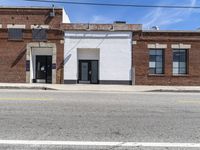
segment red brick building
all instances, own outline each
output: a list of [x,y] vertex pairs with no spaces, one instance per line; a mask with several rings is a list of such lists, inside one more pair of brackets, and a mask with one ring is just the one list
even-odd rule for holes
[[133,80],[134,84],[139,85],[200,85],[200,41],[200,31],[155,31],[153,30],[151,31],[135,32],[133,38],[133,52],[132,56],[133,64]]
[[0,82],[25,83],[42,82],[51,83],[63,83],[63,69],[62,65],[63,61],[63,51],[64,47],[63,42],[63,33],[60,29],[60,23],[67,22],[66,18],[68,17],[64,13],[63,9],[57,8],[23,7],[11,8],[13,7],[1,7],[0,10]]
[[[200,85],[200,50],[200,31],[168,31],[154,30],[142,31],[141,25],[130,25],[122,23],[118,24],[70,24],[69,19],[65,12],[62,8],[18,7],[0,7],[0,82],[21,83],[64,83],[64,78],[66,83],[79,83],[79,77],[92,76],[91,67],[87,68],[86,75],[82,70],[81,65],[77,65],[79,59],[80,64],[91,66],[92,63],[96,63],[96,83],[109,84],[127,84],[131,83],[134,85]],[[97,60],[94,61],[94,55]],[[91,83],[88,79],[87,83]],[[115,61],[121,59],[117,62]]]

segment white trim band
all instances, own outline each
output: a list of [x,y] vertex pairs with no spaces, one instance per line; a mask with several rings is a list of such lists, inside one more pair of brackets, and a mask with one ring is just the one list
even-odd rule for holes
[[7,28],[12,28],[25,29],[26,27],[26,25],[14,24],[9,24],[8,23]]
[[137,44],[137,41],[132,41],[132,44],[135,45]]
[[158,43],[154,44],[149,44],[147,45],[149,49],[166,49],[167,48],[167,44],[161,44]]
[[52,145],[59,146],[57,145],[66,146],[97,146],[95,147],[102,146],[107,146],[109,147],[113,146],[126,147],[166,147],[183,148],[200,148],[200,143],[156,143],[138,142],[107,142],[89,141],[37,141],[19,140],[0,140],[0,144],[9,145]]
[[190,49],[191,47],[191,45],[189,44],[184,44],[181,43],[177,44],[173,44],[172,43],[171,48],[176,49]]
[[49,25],[31,25],[31,29],[49,29]]
[[131,38],[132,36],[131,32],[118,32],[102,31],[85,31],[81,32],[77,31],[77,32],[66,31],[65,34],[65,38],[70,37],[74,38],[72,37],[78,38],[76,37],[83,38]]

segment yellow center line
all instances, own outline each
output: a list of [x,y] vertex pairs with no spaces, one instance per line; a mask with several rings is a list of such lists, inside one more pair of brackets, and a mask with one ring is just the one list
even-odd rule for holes
[[44,100],[51,100],[47,98],[14,98],[10,97],[12,98],[0,98],[0,100],[3,100],[1,101],[6,100],[18,100],[18,101],[22,100],[26,101],[27,100],[32,100],[41,101],[39,100],[44,101],[42,100],[46,101]]

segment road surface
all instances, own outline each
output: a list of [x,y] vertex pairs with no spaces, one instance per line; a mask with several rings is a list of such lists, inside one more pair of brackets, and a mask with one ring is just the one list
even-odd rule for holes
[[0,149],[11,149],[16,150],[20,149],[43,150],[67,149],[72,150],[78,149],[85,150],[96,150],[112,149],[116,150],[133,149],[145,150],[176,149],[200,149],[200,94],[196,93],[137,93],[132,93],[86,92],[75,92],[31,90],[0,90]]

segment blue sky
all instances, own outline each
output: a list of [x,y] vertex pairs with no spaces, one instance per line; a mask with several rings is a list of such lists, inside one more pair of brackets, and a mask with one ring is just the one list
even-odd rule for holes
[[[161,30],[195,30],[200,27],[200,9],[175,9],[153,8],[145,8],[123,7],[116,7],[94,6],[79,5],[59,4],[55,4],[55,6],[60,7],[64,7],[68,14],[71,21],[75,23],[111,23],[117,20],[121,20],[131,24],[138,23],[143,24],[143,29],[147,29],[153,26],[159,26]],[[70,0],[77,2],[88,2],[111,3],[135,4],[167,5],[179,5],[196,6],[200,6],[200,1],[196,0]],[[20,0],[0,0],[0,5],[11,6],[51,6],[51,3],[47,3],[27,2]]]

